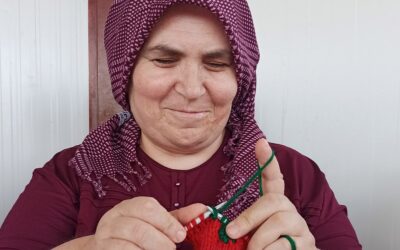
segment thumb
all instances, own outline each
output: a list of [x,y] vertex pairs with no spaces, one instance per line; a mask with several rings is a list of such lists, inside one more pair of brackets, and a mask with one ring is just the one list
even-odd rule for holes
[[[262,175],[262,185],[264,193],[275,193],[284,194],[284,183],[283,176],[280,170],[279,164],[275,156],[268,166],[263,170]],[[272,155],[272,150],[269,144],[266,139],[261,139],[256,142],[255,149],[256,158],[260,166],[264,165]]]
[[182,225],[184,225],[188,223],[192,220],[197,217],[201,214],[205,212],[207,209],[207,208],[204,204],[198,203],[196,203],[191,205],[175,210],[171,211],[170,214],[174,216]]

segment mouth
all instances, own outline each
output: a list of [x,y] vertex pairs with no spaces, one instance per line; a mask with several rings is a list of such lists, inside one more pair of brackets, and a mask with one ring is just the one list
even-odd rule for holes
[[210,111],[204,110],[193,110],[175,109],[166,109],[168,110],[175,116],[179,118],[188,119],[201,119],[205,117],[206,117],[209,112]]

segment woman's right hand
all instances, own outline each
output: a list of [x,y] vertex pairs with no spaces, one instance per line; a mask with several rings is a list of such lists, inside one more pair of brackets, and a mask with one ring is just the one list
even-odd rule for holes
[[136,197],[121,202],[104,214],[97,225],[96,233],[94,235],[68,242],[56,248],[57,249],[118,249],[134,250],[143,249],[176,249],[175,243],[182,242],[186,236],[186,232],[182,224],[185,224],[200,214],[204,212],[205,206],[201,204],[195,204],[170,212],[160,205],[154,198],[148,197]]
[[103,215],[98,224],[95,235],[89,241],[86,245],[85,249],[130,249],[134,250],[139,249],[176,249],[175,244],[184,240],[186,236],[186,231],[179,221],[172,215],[153,198],[149,197],[136,197],[122,202],[118,204]]

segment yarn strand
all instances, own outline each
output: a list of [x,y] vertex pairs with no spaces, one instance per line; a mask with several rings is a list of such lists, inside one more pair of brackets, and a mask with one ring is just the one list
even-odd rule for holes
[[[261,167],[258,168],[258,169],[245,183],[226,203],[219,209],[218,210],[219,213],[221,213],[227,209],[242,193],[246,191],[248,187],[257,177],[261,177],[261,174],[264,169],[271,163],[275,156],[275,152],[273,150],[272,153],[270,157],[266,163]],[[260,184],[259,189],[260,187],[260,193],[262,193],[262,182],[261,184],[262,179],[260,179]]]
[[263,195],[262,182],[262,171],[271,163],[275,156],[275,152],[273,150],[272,153],[270,157],[267,161],[262,167],[258,165],[258,169],[232,197],[220,208],[218,209],[214,207],[211,207],[212,211],[211,214],[211,218],[215,220],[215,219],[219,219],[221,223],[221,226],[219,230],[219,237],[224,243],[228,243],[230,239],[234,242],[235,240],[232,239],[227,235],[226,230],[227,224],[230,222],[229,219],[222,215],[222,212],[228,208],[242,193],[246,191],[249,185],[257,178],[259,178],[259,192],[261,197]]

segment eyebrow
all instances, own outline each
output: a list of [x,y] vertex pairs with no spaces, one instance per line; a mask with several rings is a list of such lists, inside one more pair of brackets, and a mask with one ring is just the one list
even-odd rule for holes
[[162,53],[174,56],[182,56],[183,54],[183,52],[178,50],[178,49],[173,48],[167,45],[157,45],[152,47],[151,47],[147,49],[146,48],[146,52],[162,52]]
[[206,58],[211,59],[221,59],[219,58],[230,60],[228,61],[232,61],[232,55],[230,50],[224,49],[216,49],[218,50],[211,51],[206,53],[205,56]]
[[[183,56],[184,52],[180,51],[180,50],[167,45],[165,45],[159,44],[161,45],[156,45],[145,50],[145,52],[149,53],[150,52],[161,52],[161,53],[173,56]],[[204,57],[208,59],[220,59],[218,58],[226,59],[230,61],[232,61],[232,55],[230,50],[226,49],[218,49],[210,51],[209,51],[205,53],[203,57]]]

